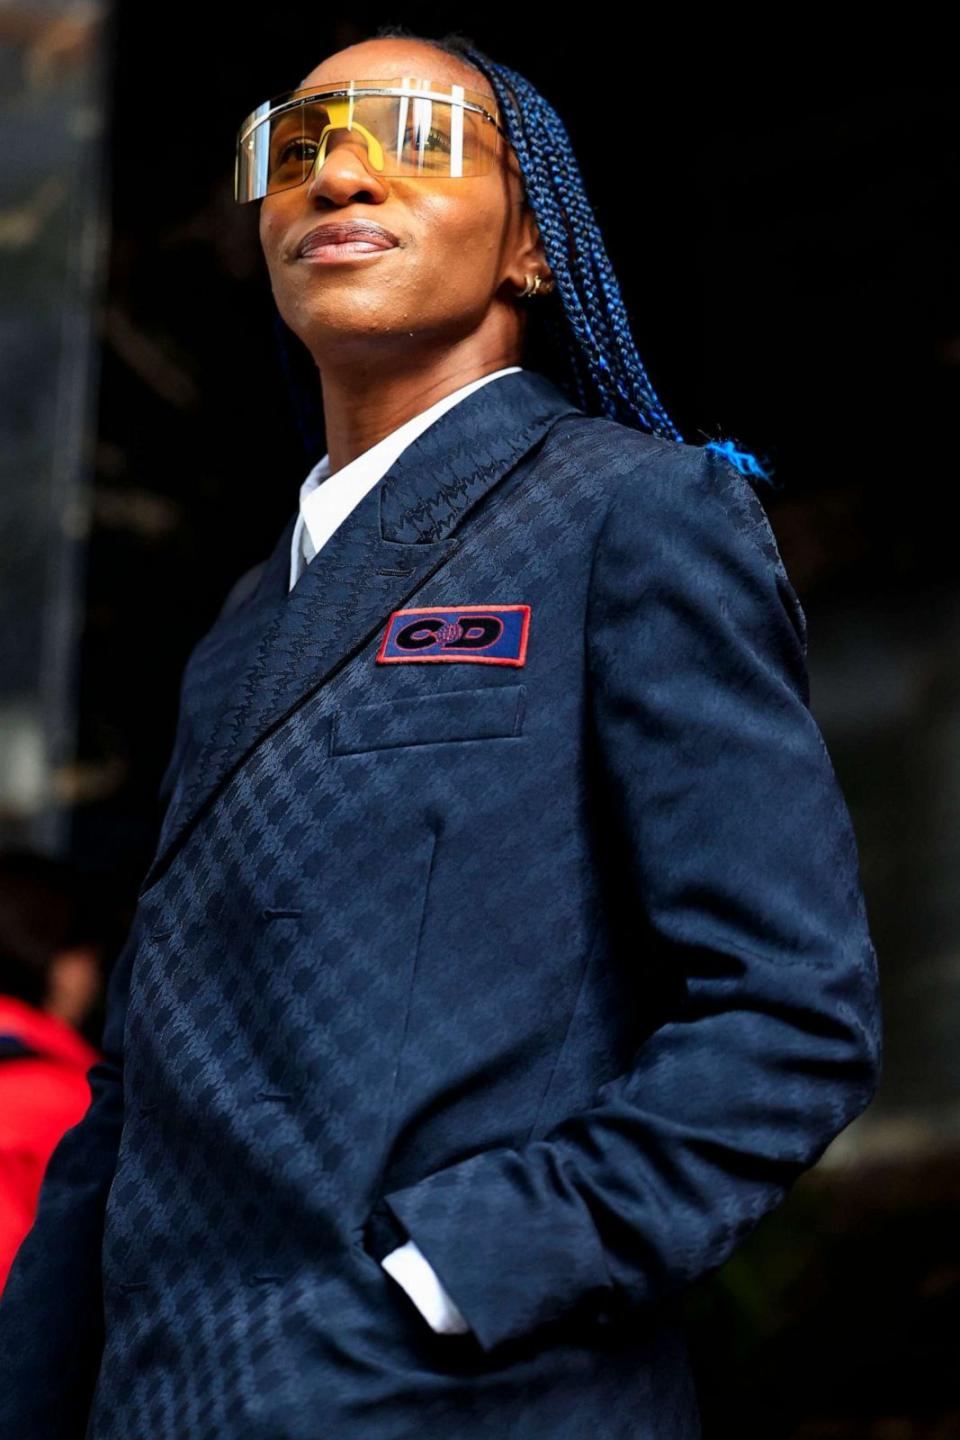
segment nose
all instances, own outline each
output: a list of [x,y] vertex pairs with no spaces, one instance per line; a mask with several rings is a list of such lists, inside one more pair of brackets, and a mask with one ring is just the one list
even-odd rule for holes
[[377,203],[386,198],[388,190],[385,180],[371,165],[366,142],[363,137],[349,131],[342,130],[327,136],[326,153],[318,153],[316,165],[306,185],[308,199],[312,202],[322,197],[341,206],[363,195]]

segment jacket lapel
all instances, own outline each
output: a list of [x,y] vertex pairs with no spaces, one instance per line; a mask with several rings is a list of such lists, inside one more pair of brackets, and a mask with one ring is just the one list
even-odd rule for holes
[[478,388],[441,415],[406,448],[322,548],[288,593],[290,548],[296,514],[287,522],[253,593],[214,625],[193,651],[184,674],[180,707],[191,740],[163,821],[156,854],[141,887],[140,896],[161,877],[190,830],[251,751],[353,656],[458,549],[462,541],[455,533],[481,499],[501,481],[562,416],[583,412],[540,372],[522,369]]

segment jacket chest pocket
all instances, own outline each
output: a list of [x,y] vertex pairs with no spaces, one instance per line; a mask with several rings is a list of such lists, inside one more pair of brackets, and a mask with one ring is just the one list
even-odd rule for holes
[[522,733],[526,689],[525,685],[498,685],[453,691],[445,691],[358,706],[333,712],[329,745],[331,756],[390,748],[513,737]]

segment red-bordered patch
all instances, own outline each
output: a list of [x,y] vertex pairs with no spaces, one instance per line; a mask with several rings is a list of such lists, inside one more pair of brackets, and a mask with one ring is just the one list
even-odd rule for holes
[[425,607],[395,610],[390,616],[376,660],[380,663],[432,662],[465,662],[521,666],[525,663],[531,608],[528,604],[476,605]]

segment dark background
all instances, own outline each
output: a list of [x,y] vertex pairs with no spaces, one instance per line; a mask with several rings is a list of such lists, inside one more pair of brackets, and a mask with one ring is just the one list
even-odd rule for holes
[[812,701],[856,824],[870,918],[883,972],[888,1041],[882,1094],[844,1141],[839,1160],[813,1170],[725,1268],[686,1296],[707,1436],[762,1440],[947,1440],[960,1435],[957,1061],[960,779],[954,756],[960,732],[960,566],[951,515],[960,353],[957,265],[958,87],[901,63],[881,71],[866,46],[779,16],[782,34],[701,32],[690,18],[672,34],[604,12],[573,30],[551,9],[534,15],[416,5],[368,8],[362,24],[314,21],[310,8],[281,1],[251,12],[170,2],[160,9],[126,2],[111,17],[109,269],[98,333],[100,368],[79,686],[78,762],[118,774],[108,793],[74,808],[70,851],[130,907],[155,843],[157,785],[170,752],[182,664],[240,573],[267,554],[294,507],[306,464],[272,345],[272,304],[257,237],[257,205],[235,206],[232,195],[235,129],[255,104],[293,86],[321,57],[394,21],[437,36],[451,23],[539,87],[564,118],[633,321],[635,340],[657,393],[687,441],[731,435],[775,465],[775,487],[759,487],[809,621]]
[[[526,74],[560,110],[633,320],[637,346],[665,406],[688,442],[732,433],[775,465],[775,489],[760,487],[816,637],[818,612],[845,594],[890,596],[955,580],[957,543],[943,513],[944,477],[956,475],[953,427],[960,373],[960,326],[955,195],[959,163],[955,87],[813,83],[805,66],[793,80],[772,68],[741,78],[703,54],[670,65],[649,37],[597,35],[499,20],[472,24],[470,14],[454,18],[488,53]],[[439,6],[371,9],[363,26],[306,24],[301,6],[276,2],[250,26],[174,1],[157,21],[145,8],[121,3],[114,22],[110,132],[111,232],[96,463],[97,502],[83,668],[87,753],[137,737],[127,801],[135,817],[163,767],[174,712],[176,670],[240,571],[264,556],[293,508],[306,465],[278,368],[271,331],[272,303],[257,236],[257,205],[236,206],[231,195],[236,126],[256,103],[289,87],[326,53],[364,37],[385,20],[442,35]],[[616,64],[622,49],[637,56],[634,67]],[[616,126],[623,144],[599,143]],[[101,817],[89,815],[89,845]]]

